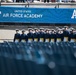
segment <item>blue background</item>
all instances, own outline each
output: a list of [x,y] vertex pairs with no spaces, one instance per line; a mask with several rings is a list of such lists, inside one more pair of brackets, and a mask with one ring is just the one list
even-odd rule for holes
[[[0,7],[1,14],[0,15],[0,22],[15,22],[28,23],[76,23],[76,19],[74,18],[75,19],[71,19],[74,9],[65,9],[61,8],[63,9],[59,8],[58,9],[56,8],[57,9],[53,8],[23,8],[19,7],[21,8],[17,7]],[[16,12],[18,13],[14,12],[16,10],[23,10],[21,11],[30,10],[31,12],[32,13],[27,13],[28,14],[43,14],[43,17],[41,18],[23,18],[25,17],[21,18],[15,17],[17,18],[9,17],[3,17],[2,15],[5,13],[10,13],[8,14],[12,13],[19,14],[24,14],[22,15],[27,14],[25,13],[27,12]]]

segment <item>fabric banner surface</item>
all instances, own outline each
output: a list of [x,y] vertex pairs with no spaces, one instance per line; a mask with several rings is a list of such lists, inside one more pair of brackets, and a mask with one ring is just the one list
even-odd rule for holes
[[76,9],[70,9],[56,8],[31,8],[17,7],[0,7],[0,22],[12,22],[27,23],[74,23],[75,25],[76,21]]

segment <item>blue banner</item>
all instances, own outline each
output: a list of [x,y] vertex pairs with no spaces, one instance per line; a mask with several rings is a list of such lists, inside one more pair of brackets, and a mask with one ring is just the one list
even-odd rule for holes
[[61,8],[63,9],[59,8],[60,9],[54,8],[28,8],[14,7],[0,7],[0,22],[12,22],[27,23],[76,23],[76,9],[65,9]]

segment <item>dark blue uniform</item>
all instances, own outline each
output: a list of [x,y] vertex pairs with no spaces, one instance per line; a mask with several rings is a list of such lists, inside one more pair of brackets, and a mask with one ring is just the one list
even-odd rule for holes
[[27,35],[25,34],[21,34],[20,39],[21,42],[27,42]]
[[76,41],[76,32],[75,34],[75,43]]
[[17,32],[14,36],[14,42],[20,42],[20,34],[18,33]]
[[50,42],[50,34],[49,33],[45,33],[45,42]]
[[63,34],[61,33],[56,33],[56,42],[61,42],[63,39]]
[[28,39],[28,42],[33,42],[33,33],[31,32],[30,31],[27,35]]
[[63,30],[63,41],[65,42],[69,41],[69,33],[66,29],[64,32]]
[[39,42],[44,42],[45,36],[44,32],[39,32]]
[[56,42],[56,34],[52,33],[50,35],[50,42]]
[[38,42],[39,40],[39,34],[40,33],[36,32],[33,34],[33,38],[34,42]]
[[69,36],[69,41],[71,42],[75,42],[75,34],[74,33],[70,33]]

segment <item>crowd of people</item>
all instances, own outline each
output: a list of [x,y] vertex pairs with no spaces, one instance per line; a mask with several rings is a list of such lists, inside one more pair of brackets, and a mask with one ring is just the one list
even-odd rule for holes
[[1,2],[24,2],[22,3],[27,2],[42,2],[46,3],[47,1],[47,3],[52,2],[76,2],[76,0],[1,0]]
[[68,26],[63,26],[65,27],[61,28],[56,27],[56,29],[51,29],[45,28],[47,29],[42,28],[38,29],[39,28],[33,28],[35,29],[29,28],[28,31],[27,35],[26,32],[23,28],[21,35],[19,32],[19,29],[16,29],[16,32],[14,36],[14,42],[62,42],[60,41],[69,42],[76,42],[76,32],[74,28],[68,28]]

